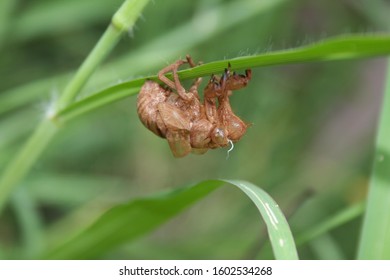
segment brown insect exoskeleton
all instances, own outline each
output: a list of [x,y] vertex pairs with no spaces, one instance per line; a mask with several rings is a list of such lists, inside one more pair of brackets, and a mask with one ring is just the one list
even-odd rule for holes
[[[179,60],[163,69],[158,73],[158,77],[166,86],[161,85],[156,82],[148,80],[142,87],[137,99],[137,112],[142,123],[149,129],[157,135],[167,140],[174,157],[182,157],[191,152],[198,154],[204,154],[207,150],[226,146],[231,142],[237,142],[245,133],[248,125],[233,113],[229,100],[232,91],[245,87],[251,78],[251,70],[247,69],[245,75],[240,75],[230,72],[230,63],[222,76],[213,75],[204,90],[204,99],[202,104],[197,91],[202,78],[197,78],[187,92],[181,84],[177,73],[178,69],[182,64],[187,63],[192,67],[196,66],[188,54],[185,60]],[[172,70],[173,82],[164,75]]]

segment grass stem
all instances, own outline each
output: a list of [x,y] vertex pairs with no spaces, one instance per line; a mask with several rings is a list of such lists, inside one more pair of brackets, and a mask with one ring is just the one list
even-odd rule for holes
[[74,77],[66,87],[57,104],[57,108],[62,108],[74,101],[75,98],[99,64],[103,61],[120,39],[121,35],[126,31],[131,31],[142,10],[149,0],[126,0],[114,15],[110,24],[100,39],[76,73]]
[[116,44],[120,38],[121,34],[127,30],[131,30],[135,22],[148,0],[126,0],[114,15],[112,21],[99,41],[71,80],[65,88],[61,96],[54,105],[54,111],[40,123],[32,135],[27,141],[20,151],[6,168],[3,175],[0,179],[0,212],[2,211],[12,191],[19,181],[25,176],[48,145],[58,129],[55,124],[51,121],[51,116],[56,115],[56,111],[72,103],[75,99],[80,91],[94,71]]
[[19,152],[8,165],[5,170],[2,177],[0,179],[0,212],[2,211],[14,187],[19,181],[19,180],[25,176],[37,159],[41,154],[57,131],[57,127],[50,121],[46,119],[39,125]]
[[390,59],[388,63],[387,83],[385,91],[377,139],[373,170],[371,175],[367,206],[364,218],[363,227],[358,254],[358,259],[390,259],[390,140],[390,73],[389,69],[390,63]]

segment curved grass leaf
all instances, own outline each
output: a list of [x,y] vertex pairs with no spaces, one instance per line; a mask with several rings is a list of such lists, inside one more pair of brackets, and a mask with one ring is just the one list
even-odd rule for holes
[[[302,47],[279,51],[270,52],[252,56],[247,56],[231,59],[211,62],[189,69],[183,70],[178,72],[181,79],[189,79],[223,72],[229,62],[233,70],[285,64],[324,61],[330,61],[371,57],[390,54],[390,36],[380,35],[346,35],[331,38]],[[137,93],[146,79],[157,80],[157,76],[150,76],[125,82],[112,86],[68,106],[54,116],[54,119],[59,122],[64,122],[89,111]]]
[[174,190],[150,197],[134,199],[123,205],[114,206],[84,230],[80,233],[61,245],[46,254],[45,257],[52,259],[79,259],[98,258],[103,254],[123,243],[131,241],[150,232],[211,192],[219,187],[228,183],[239,188],[253,201],[260,212],[266,224],[276,259],[297,259],[298,257],[292,235],[288,224],[280,209],[274,200],[264,191],[251,183],[243,181],[217,180],[208,180],[199,183],[193,186]]

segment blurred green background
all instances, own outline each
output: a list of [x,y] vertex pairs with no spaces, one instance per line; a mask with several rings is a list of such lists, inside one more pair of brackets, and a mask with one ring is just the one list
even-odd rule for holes
[[[384,85],[385,60],[379,59],[305,64],[253,69],[253,78],[247,88],[234,93],[231,102],[236,114],[253,125],[227,158],[227,149],[212,150],[201,156],[191,155],[182,159],[173,159],[167,143],[143,127],[136,114],[136,97],[127,98],[78,118],[64,127],[25,178],[0,217],[0,259],[37,258],[41,252],[89,223],[107,208],[135,197],[142,196],[212,178],[228,178],[248,180],[262,187],[274,197],[285,213],[296,236],[364,198],[371,167],[377,122]],[[388,30],[390,5],[389,1],[371,0],[310,1],[306,0],[246,1],[203,0],[193,1],[166,0],[149,2],[134,30],[124,37],[105,63],[92,78],[83,91],[84,96],[121,81],[157,73],[162,68],[188,53],[196,60],[207,62],[299,46],[335,35],[350,33],[368,33]],[[20,148],[65,84],[93,47],[105,29],[121,1],[71,0],[10,1],[2,0],[0,6],[0,173]],[[256,258],[268,239],[257,211],[246,197],[232,188],[220,189],[151,234],[96,258],[119,259],[242,259]],[[302,259],[355,259],[361,223],[361,216],[297,247]],[[201,87],[208,81],[206,76]]]

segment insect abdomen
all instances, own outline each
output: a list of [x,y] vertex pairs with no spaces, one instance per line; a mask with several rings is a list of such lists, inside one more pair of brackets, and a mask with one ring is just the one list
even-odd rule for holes
[[165,138],[165,127],[162,127],[162,123],[158,114],[158,104],[164,102],[166,99],[163,88],[157,83],[152,81],[146,81],[142,87],[138,96],[137,101],[137,112],[139,117],[141,121],[144,125],[146,127],[154,133],[159,136]]

